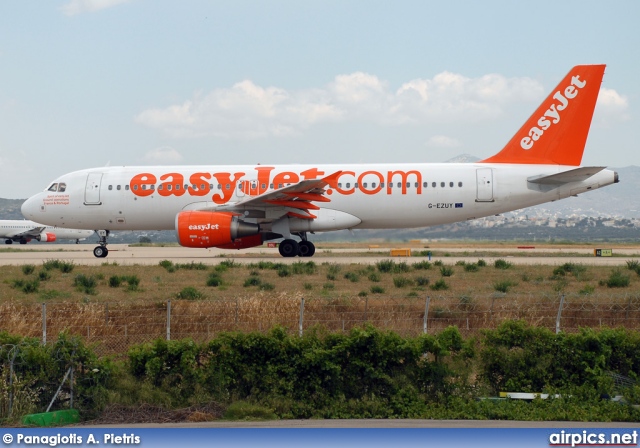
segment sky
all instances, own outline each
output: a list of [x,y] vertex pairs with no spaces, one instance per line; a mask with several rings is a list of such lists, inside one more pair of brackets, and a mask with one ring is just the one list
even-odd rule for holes
[[574,64],[608,64],[582,164],[613,167],[640,165],[638,102],[640,98],[640,2],[632,0],[609,2],[585,0],[386,1],[286,1],[49,0],[3,0],[0,4],[0,197],[18,199],[40,192],[55,178],[71,171],[109,165],[191,165],[320,163],[443,162],[465,153],[484,159],[500,150]]

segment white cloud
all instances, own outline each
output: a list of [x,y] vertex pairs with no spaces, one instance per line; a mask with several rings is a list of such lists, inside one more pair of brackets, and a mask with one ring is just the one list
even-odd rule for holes
[[594,121],[603,126],[609,126],[613,122],[630,120],[629,111],[628,113],[629,105],[628,99],[617,92],[615,90],[602,87],[598,96],[596,108],[594,114]]
[[426,144],[428,147],[439,148],[452,148],[459,147],[460,143],[457,139],[449,137],[442,135],[436,135],[438,136],[433,136],[428,140]]
[[262,87],[247,79],[228,88],[216,89],[206,94],[196,93],[192,99],[163,108],[154,108],[143,111],[135,117],[136,122],[157,129],[170,136],[179,138],[213,136],[238,139],[248,139],[297,134],[312,125],[325,122],[365,121],[385,126],[394,126],[407,124],[450,123],[482,121],[502,115],[511,105],[534,102],[543,98],[545,93],[541,84],[531,78],[509,78],[495,74],[472,78],[449,72],[443,72],[430,79],[415,79],[405,83],[394,92],[386,82],[371,74],[358,72],[338,76],[325,87],[295,91],[274,87]]
[[181,162],[183,159],[182,155],[176,150],[170,147],[160,147],[151,150],[146,153],[142,159],[145,163],[155,165],[175,164]]
[[87,12],[93,12],[122,4],[132,0],[71,0],[60,8],[64,14],[68,16],[72,16]]

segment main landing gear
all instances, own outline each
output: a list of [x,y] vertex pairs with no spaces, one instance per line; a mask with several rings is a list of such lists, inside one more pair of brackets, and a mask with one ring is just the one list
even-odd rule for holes
[[284,257],[293,257],[297,256],[304,257],[312,257],[315,253],[315,246],[312,242],[307,240],[306,231],[295,234],[301,238],[299,243],[292,239],[284,239],[279,245],[279,253]]
[[99,243],[98,241],[99,246],[96,246],[93,251],[94,256],[98,258],[103,258],[107,257],[108,253],[107,244],[107,240],[110,230],[96,230],[96,232],[100,238]]

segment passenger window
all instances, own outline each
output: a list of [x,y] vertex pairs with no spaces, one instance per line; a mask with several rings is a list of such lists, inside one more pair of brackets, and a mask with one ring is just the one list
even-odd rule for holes
[[414,186],[416,187],[414,188],[418,188],[419,184],[418,182],[415,182]]
[[133,189],[136,190],[138,190],[138,185],[136,185],[138,184],[134,185]]
[[[146,185],[143,184],[141,187],[142,190],[146,190]],[[137,190],[137,185],[136,186],[135,184],[134,189]]]
[[342,188],[342,183],[338,183],[338,188]]
[[400,182],[398,182],[397,185],[398,188],[402,188],[400,187],[402,186]]
[[441,182],[441,187],[444,188],[445,186],[445,182]]
[[346,188],[350,188],[350,183],[346,183]]
[[385,187],[385,183],[383,181],[380,185],[381,188],[384,188]]
[[365,183],[367,182],[363,183],[363,188],[367,188],[367,183]]
[[149,186],[150,190],[155,190],[155,185],[151,185]]
[[272,189],[274,188],[274,184],[272,183],[271,183],[269,188]]
[[58,188],[58,184],[56,183],[52,184],[48,189],[48,191],[56,192]]
[[357,190],[359,188],[358,183],[355,183],[354,186]]
[[121,185],[117,185],[116,188],[116,190],[120,191],[121,189]]
[[111,184],[110,186],[109,184],[108,189],[109,190],[111,191],[113,189]]
[[229,190],[230,188],[230,184],[226,184],[226,189]]
[[428,186],[428,182],[423,182],[423,188],[427,188]]
[[172,185],[170,184],[167,185],[167,190],[170,191],[172,190]]
[[129,185],[125,185],[125,190],[129,191],[127,190],[129,190]]
[[437,184],[436,182],[432,182],[432,187],[435,188],[436,188]]
[[221,184],[217,184],[217,189],[220,190],[222,189],[222,185]]
[[261,184],[261,189],[264,189],[262,190],[266,189],[266,184],[262,183],[264,184]]
[[278,189],[282,188],[283,186],[283,184],[279,183],[278,185]]
[[175,190],[177,191],[180,190],[180,184],[176,184],[175,186]]
[[58,192],[64,192],[66,189],[66,183],[60,183],[58,187]]
[[407,188],[410,188],[410,182],[407,182],[406,185]]
[[454,182],[450,182],[450,187],[452,188],[454,186]]
[[462,187],[463,185],[463,183],[462,182],[458,182],[458,187]]

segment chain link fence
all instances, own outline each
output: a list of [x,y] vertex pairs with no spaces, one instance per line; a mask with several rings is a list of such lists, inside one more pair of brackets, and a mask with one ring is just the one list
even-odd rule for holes
[[130,346],[160,338],[173,339],[191,338],[198,341],[206,341],[225,331],[266,331],[278,324],[301,334],[309,328],[319,326],[333,332],[341,332],[366,323],[407,336],[438,332],[450,325],[458,327],[463,334],[472,334],[486,328],[494,328],[505,320],[520,319],[531,325],[557,331],[575,332],[584,327],[625,327],[631,329],[640,329],[640,293],[599,296],[566,295],[500,295],[448,297],[433,294],[421,297],[367,297],[294,299],[290,298],[259,297],[209,301],[174,300],[150,302],[92,303],[50,302],[43,304],[22,304],[13,301],[0,304],[0,331],[38,338],[45,342],[54,339],[62,331],[83,337],[86,343],[95,344],[99,354],[125,353]]

